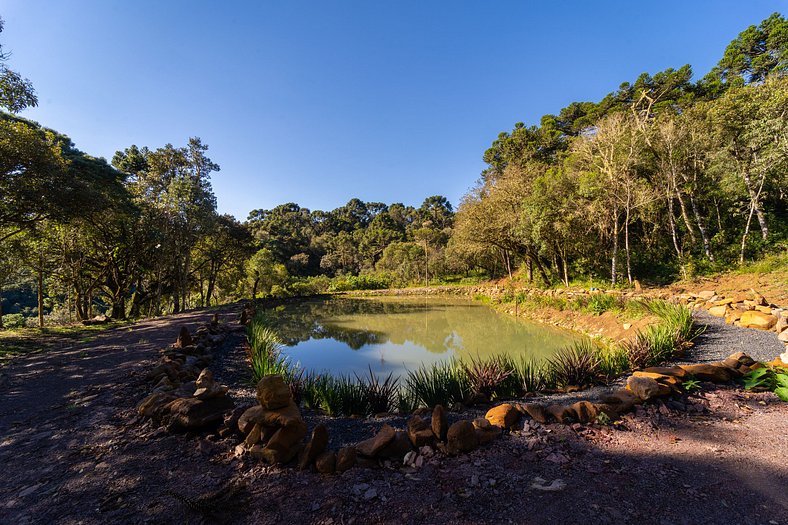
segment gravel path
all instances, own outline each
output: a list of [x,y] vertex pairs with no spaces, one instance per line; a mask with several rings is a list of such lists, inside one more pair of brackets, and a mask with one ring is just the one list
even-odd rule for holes
[[705,311],[695,311],[694,316],[699,325],[707,325],[705,331],[696,340],[696,345],[688,351],[682,363],[701,363],[721,360],[736,352],[742,351],[757,361],[770,361],[785,351],[785,346],[777,338],[777,333],[738,327],[726,324],[724,319],[712,316]]

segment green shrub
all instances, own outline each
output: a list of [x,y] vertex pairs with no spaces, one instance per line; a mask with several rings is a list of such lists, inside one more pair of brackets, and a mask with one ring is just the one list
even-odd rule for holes
[[452,360],[447,362],[438,362],[427,366],[423,365],[414,371],[408,372],[405,382],[405,388],[410,392],[407,394],[418,400],[419,404],[428,407],[433,407],[438,404],[448,407],[454,403],[461,403],[470,395],[470,389],[467,379],[462,372],[456,361]]
[[605,382],[609,382],[620,376],[630,368],[628,355],[625,349],[618,345],[614,345],[609,347],[604,347],[600,346],[596,347],[596,351],[599,362],[599,375]]
[[3,327],[9,329],[13,329],[22,328],[26,326],[26,320],[23,314],[17,313],[13,313],[11,314],[6,314],[2,316]]
[[743,376],[742,381],[744,387],[748,390],[772,391],[777,395],[780,400],[788,402],[788,369],[766,366],[765,367],[753,370]]
[[537,361],[532,358],[527,358],[523,356],[519,360],[514,362],[514,376],[519,383],[521,395],[539,392],[547,388],[548,384],[546,365]]
[[589,296],[585,309],[587,311],[594,314],[600,315],[606,311],[619,310],[621,305],[618,297],[612,295],[601,293],[597,293]]
[[514,367],[509,365],[508,361],[499,357],[485,360],[478,358],[470,357],[467,362],[460,362],[461,369],[467,380],[472,393],[482,395],[488,399],[492,399],[494,394],[502,392],[502,382],[506,381],[513,373]]
[[388,412],[394,410],[398,401],[397,396],[399,379],[393,379],[391,372],[382,383],[369,367],[369,378],[360,378],[357,374],[358,383],[361,389],[367,405],[367,409],[370,414],[374,414]]

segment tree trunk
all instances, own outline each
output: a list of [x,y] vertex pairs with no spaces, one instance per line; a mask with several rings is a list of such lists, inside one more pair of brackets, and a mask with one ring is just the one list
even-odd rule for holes
[[39,267],[37,273],[37,286],[38,320],[39,328],[44,328],[43,309],[43,261],[39,259]]
[[689,235],[692,245],[696,244],[697,240],[692,223],[689,218],[685,203],[683,199],[680,191],[676,188],[676,195],[680,205],[681,214]]
[[742,238],[740,256],[739,261],[740,265],[744,263],[744,258],[746,241],[750,228],[752,218],[754,210],[754,202],[751,201],[750,211],[746,223],[744,232]]
[[633,281],[631,269],[631,260],[629,240],[629,233],[630,211],[629,205],[627,205],[625,216],[625,252],[626,256],[627,276],[629,284],[631,285]]
[[255,279],[253,284],[252,295],[251,299],[253,300],[256,299],[256,295],[259,282],[260,278],[258,275]]
[[527,257],[527,276],[529,283],[533,283],[533,263],[531,259]]
[[745,172],[743,176],[751,201],[751,211],[754,211],[759,223],[763,239],[766,240],[768,235],[768,229],[765,216],[759,204],[760,196],[764,183],[766,177],[761,176],[761,183],[756,193],[749,174]]
[[3,323],[3,319],[2,321],[3,316],[2,299],[2,286],[0,286],[0,329],[2,329],[4,328]]
[[704,250],[706,256],[709,260],[713,262],[714,258],[710,248],[710,240],[706,229],[700,216],[694,197],[690,193],[690,202],[696,221],[699,230],[702,238]]
[[618,218],[616,214],[613,235],[613,243],[611,259],[611,279],[612,285],[615,285],[617,281],[617,271],[618,243],[619,229]]

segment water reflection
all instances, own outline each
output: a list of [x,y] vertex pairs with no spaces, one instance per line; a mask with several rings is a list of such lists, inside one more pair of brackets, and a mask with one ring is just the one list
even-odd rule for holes
[[488,307],[467,299],[435,297],[396,297],[350,298],[342,297],[307,301],[288,305],[265,312],[266,322],[275,329],[286,344],[285,353],[308,369],[329,371],[335,373],[366,374],[368,365],[377,373],[400,375],[423,364],[456,357],[478,356],[485,357],[504,353],[515,356],[525,355],[539,359],[547,357],[577,337],[573,334],[534,323],[524,323],[499,314]]

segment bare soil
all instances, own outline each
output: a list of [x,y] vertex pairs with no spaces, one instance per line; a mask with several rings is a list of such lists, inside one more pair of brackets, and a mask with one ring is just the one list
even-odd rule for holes
[[[211,318],[213,310],[176,315],[102,333],[89,343],[19,357],[0,372],[0,523],[327,523],[525,523],[788,524],[788,406],[769,393],[753,394],[735,388],[706,386],[696,395],[644,407],[611,426],[536,425],[531,423],[468,455],[453,458],[435,455],[420,470],[394,465],[375,469],[353,469],[341,475],[328,476],[263,465],[246,456],[235,457],[233,439],[219,440],[211,435],[171,435],[136,417],[135,407],[149,389],[143,374],[158,356],[157,350],[174,341],[181,324],[192,329]],[[223,352],[237,352],[240,341],[229,337]],[[228,307],[219,313],[225,321],[237,318],[238,311]],[[369,435],[384,422],[372,420],[363,424]]]

